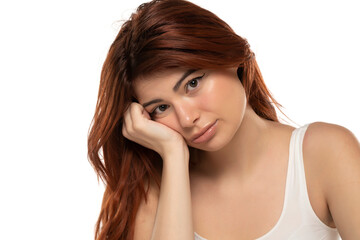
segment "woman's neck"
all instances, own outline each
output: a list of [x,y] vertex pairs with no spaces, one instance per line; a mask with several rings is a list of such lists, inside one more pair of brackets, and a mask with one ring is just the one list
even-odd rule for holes
[[237,179],[240,176],[245,178],[255,170],[268,151],[271,151],[271,131],[275,125],[280,123],[267,120],[260,117],[255,113],[251,107],[247,106],[243,119],[240,126],[231,141],[225,147],[220,150],[212,152],[198,151],[197,154],[197,163],[192,170],[195,172],[213,179],[227,178],[236,176]]

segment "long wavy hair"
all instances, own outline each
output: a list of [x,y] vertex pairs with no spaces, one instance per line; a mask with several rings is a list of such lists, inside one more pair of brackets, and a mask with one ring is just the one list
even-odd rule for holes
[[122,134],[123,115],[130,103],[136,100],[132,86],[135,78],[163,70],[176,68],[195,69],[222,69],[234,67],[238,67],[238,74],[244,87],[248,103],[259,117],[273,121],[279,121],[274,106],[280,110],[281,105],[272,97],[265,84],[254,56],[246,39],[239,36],[223,21],[212,13],[196,5],[184,0],[154,0],[140,6],[122,26],[110,48],[102,69],[97,104],[88,137],[88,157],[99,178],[103,181],[106,187],[104,194],[100,213],[95,230],[95,239],[100,240],[133,240],[135,217],[141,201],[144,197],[146,202],[151,179],[160,189],[162,162],[160,156],[155,152],[126,139]]

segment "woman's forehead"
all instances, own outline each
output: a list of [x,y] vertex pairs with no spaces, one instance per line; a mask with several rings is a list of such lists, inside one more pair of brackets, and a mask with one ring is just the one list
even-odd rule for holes
[[134,83],[135,90],[151,85],[156,85],[161,84],[161,85],[175,81],[177,80],[175,79],[180,79],[184,74],[185,73],[189,71],[190,70],[176,68],[178,69],[169,69],[161,71],[151,73],[140,77],[135,80]]
[[188,69],[182,68],[173,68],[171,69],[165,69],[160,71],[152,72],[148,74],[143,75],[136,80],[135,82],[140,81],[146,81],[168,79],[175,76],[180,75],[187,71],[188,71]]
[[178,81],[187,76],[191,74],[194,70],[191,71],[186,69],[175,68],[177,69],[169,69],[157,72],[142,76],[136,79],[133,84],[135,93],[138,98],[146,97],[149,95],[153,95],[153,93],[157,93],[163,91],[171,91],[175,86]]

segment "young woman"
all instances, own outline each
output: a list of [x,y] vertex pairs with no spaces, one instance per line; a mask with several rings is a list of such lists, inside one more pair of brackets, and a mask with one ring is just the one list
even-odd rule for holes
[[103,67],[97,105],[88,140],[89,160],[106,185],[102,206],[96,229],[96,239],[157,239],[187,240],[194,239],[224,240],[233,239],[338,239],[340,234],[343,239],[360,239],[360,150],[359,143],[352,133],[341,126],[318,122],[296,128],[280,123],[274,107],[280,106],[270,94],[265,85],[253,54],[246,40],[240,37],[224,22],[212,13],[189,2],[181,0],[157,0],[142,5],[122,27],[111,47]]

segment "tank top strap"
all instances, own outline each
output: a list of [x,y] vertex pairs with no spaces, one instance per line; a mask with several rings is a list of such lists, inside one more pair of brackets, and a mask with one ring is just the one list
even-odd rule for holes
[[304,189],[306,192],[306,186],[302,162],[302,144],[305,133],[309,124],[306,124],[301,127],[294,129],[291,136],[289,146],[289,153],[284,200],[282,213],[277,223],[272,230],[263,236],[256,240],[265,240],[272,239],[276,236],[280,239],[287,234],[290,234],[292,230],[297,228],[298,224],[301,222],[302,214],[301,212],[300,216],[298,213],[305,209],[304,213],[307,212],[307,207],[303,208],[304,202],[306,202],[306,197],[304,194]]
[[306,185],[305,172],[303,158],[303,140],[307,129],[309,125],[310,124],[307,124],[303,126],[294,130],[293,135],[293,143],[292,156],[293,158],[291,159],[294,165],[294,173],[298,182],[299,186],[299,190],[301,194],[302,197],[307,197],[307,189]]

